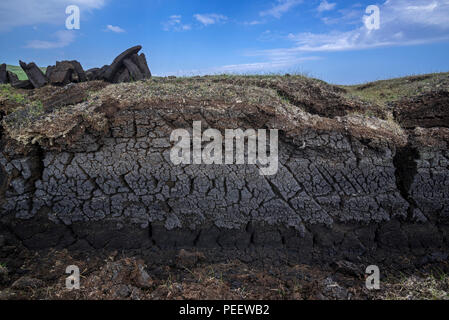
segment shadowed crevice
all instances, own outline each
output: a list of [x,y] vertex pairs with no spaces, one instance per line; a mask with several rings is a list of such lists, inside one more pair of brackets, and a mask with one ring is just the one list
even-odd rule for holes
[[417,206],[416,202],[410,194],[410,190],[415,176],[417,173],[417,162],[415,161],[419,159],[419,151],[415,148],[409,145],[404,146],[406,147],[398,148],[393,160],[393,163],[396,169],[395,172],[396,184],[401,195],[409,204],[408,213],[408,219],[411,219],[413,215],[413,211]]

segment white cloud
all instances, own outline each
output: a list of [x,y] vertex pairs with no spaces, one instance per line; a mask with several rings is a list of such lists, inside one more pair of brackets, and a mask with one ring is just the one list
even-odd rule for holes
[[263,54],[276,56],[301,54],[305,52],[319,52],[332,51],[355,50],[389,46],[408,45],[414,45],[449,40],[449,0],[433,0],[430,4],[428,0],[417,0],[413,1],[401,0],[387,0],[384,4],[380,6],[381,21],[379,30],[369,30],[360,22],[361,26],[348,31],[335,30],[327,33],[302,33],[289,35],[289,39],[297,45],[292,48],[285,48],[265,50]]
[[171,17],[170,15],[170,20],[171,20],[176,23],[181,23],[181,20],[182,16],[180,15],[172,15]]
[[243,23],[246,25],[252,26],[257,25],[264,24],[265,22],[266,21],[258,20],[254,20],[252,21],[248,21]]
[[67,15],[65,13],[65,8],[69,5],[78,5],[81,11],[81,20],[84,14],[93,10],[102,8],[105,4],[106,0],[48,0],[44,1],[28,0],[0,0],[0,31],[8,31],[14,27],[27,26],[27,25],[34,26],[40,24],[59,24],[64,27]]
[[360,24],[361,21],[364,14],[364,8],[358,7],[353,6],[353,8],[349,8],[343,9],[338,10],[338,16],[334,16],[330,17],[329,16],[323,17],[321,19],[324,23],[330,25],[337,24],[341,25],[354,24]]
[[234,73],[257,72],[270,72],[288,69],[306,61],[318,60],[321,58],[314,56],[310,56],[306,57],[298,57],[293,59],[289,58],[277,59],[269,61],[251,63],[241,64],[237,64],[227,65],[210,69],[214,73]]
[[106,27],[107,30],[117,33],[123,33],[126,31],[118,26],[108,25]]
[[223,15],[219,14],[211,13],[213,14],[196,14],[195,13],[194,18],[205,26],[210,25],[216,24],[217,23],[222,22],[227,20],[227,17]]
[[[70,4],[75,5],[83,6],[87,8],[88,9],[99,9],[103,7],[106,1],[107,0],[69,0]],[[64,0],[60,0],[59,2],[64,2]]]
[[75,37],[75,35],[74,31],[66,30],[57,31],[54,35],[55,40],[53,41],[33,40],[28,42],[28,43],[25,48],[42,49],[50,49],[66,47],[67,46],[74,41]]
[[330,3],[325,0],[322,0],[320,4],[317,9],[319,12],[330,11],[334,9],[336,5],[336,3]]
[[191,30],[191,26],[187,24],[183,24],[182,21],[182,16],[180,15],[172,15],[167,22],[163,23],[163,27],[164,31],[175,31],[177,32],[182,31],[186,31]]
[[289,11],[289,10],[303,2],[303,0],[277,0],[276,4],[270,9],[263,11],[259,12],[260,16],[272,16],[276,18],[280,18],[283,14]]

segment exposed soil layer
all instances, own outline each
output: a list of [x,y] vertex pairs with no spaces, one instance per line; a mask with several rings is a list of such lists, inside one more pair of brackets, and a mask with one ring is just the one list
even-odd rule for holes
[[[219,269],[228,263],[242,263],[255,270],[254,274],[266,271],[266,266],[280,265],[288,272],[301,265],[328,265],[327,272],[338,270],[337,261],[363,266],[374,264],[388,269],[415,272],[419,267],[446,265],[449,252],[449,129],[447,125],[447,88],[443,75],[407,80],[407,86],[413,87],[438,77],[439,91],[414,94],[380,104],[359,94],[380,85],[376,83],[355,88],[342,88],[302,77],[216,77],[157,79],[108,86],[98,81],[71,85],[51,90],[47,87],[26,92],[3,87],[0,101],[3,112],[0,163],[0,233],[7,249],[1,256],[15,270],[26,261],[19,257],[21,251],[43,254],[52,248],[70,255],[88,251],[91,258],[98,252],[109,253],[124,250],[125,265],[135,266],[137,259],[155,262],[158,266],[171,265],[181,249],[200,253],[205,259],[198,272],[208,263]],[[177,128],[192,132],[193,121],[201,121],[203,131],[209,128],[218,129],[224,135],[226,129],[279,129],[279,157],[277,174],[264,176],[260,174],[261,165],[214,164],[174,165],[170,159],[170,133]],[[240,298],[228,285],[217,289],[223,297]],[[373,296],[358,288],[351,296],[365,298]],[[143,297],[159,298],[171,291],[165,288],[160,295]],[[201,286],[181,292],[201,292]],[[275,298],[257,293],[248,297]],[[96,298],[116,297],[114,292]],[[302,292],[301,297],[311,298],[313,294]],[[134,288],[123,289],[131,297]],[[333,281],[325,278],[329,287],[334,288]],[[135,277],[128,281],[135,287]],[[92,268],[104,266],[101,261]],[[287,297],[296,297],[292,290]],[[56,278],[48,286],[56,285]]]
[[435,127],[449,127],[449,91],[437,91],[418,96],[418,97],[403,99],[395,103],[394,112],[395,117],[402,126],[408,128],[422,127],[426,128]]

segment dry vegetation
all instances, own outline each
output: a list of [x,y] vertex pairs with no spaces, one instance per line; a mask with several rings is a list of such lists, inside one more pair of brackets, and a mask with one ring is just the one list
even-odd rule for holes
[[363,90],[359,88],[343,88],[331,85],[319,80],[298,76],[223,76],[214,76],[179,78],[154,78],[150,80],[108,85],[99,81],[74,84],[63,87],[45,87],[29,91],[12,89],[9,85],[2,86],[0,93],[0,107],[4,115],[3,126],[9,136],[25,144],[38,142],[42,138],[53,139],[65,135],[80,123],[80,119],[87,121],[89,126],[95,127],[100,131],[104,130],[106,121],[103,113],[102,104],[117,104],[118,109],[140,107],[148,107],[173,106],[173,113],[184,107],[193,105],[225,114],[231,109],[257,108],[259,112],[266,113],[298,123],[292,126],[307,125],[329,130],[339,127],[343,130],[349,125],[370,128],[385,136],[396,136],[401,142],[403,134],[393,118],[391,111],[386,109],[384,105],[371,101],[360,94]]
[[[330,300],[378,299],[395,300],[449,300],[449,278],[446,273],[434,269],[421,272],[416,270],[411,274],[403,274],[390,271],[386,276],[382,275],[380,290],[368,290],[365,286],[365,281],[362,271],[365,266],[345,262],[343,268],[332,269],[328,266],[313,266],[298,264],[260,267],[235,260],[219,263],[206,263],[200,254],[181,249],[173,262],[164,266],[160,264],[142,260],[124,253],[112,252],[105,254],[91,255],[88,260],[83,256],[71,256],[67,250],[36,253],[24,252],[20,255],[24,258],[23,264],[16,266],[25,271],[25,275],[15,273],[0,279],[0,299],[128,299],[132,300],[151,299],[191,299],[195,300],[236,299],[301,300],[319,299]],[[66,265],[78,265],[81,275],[80,290],[67,290],[65,286],[66,275],[65,271]],[[0,278],[4,269],[8,269],[6,265],[0,267]],[[447,269],[447,264],[443,268]]]

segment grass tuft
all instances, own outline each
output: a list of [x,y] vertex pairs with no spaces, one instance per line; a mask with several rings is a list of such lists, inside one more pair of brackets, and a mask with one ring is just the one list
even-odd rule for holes
[[[10,71],[14,73],[18,76],[19,80],[27,80],[28,78],[26,74],[20,66],[7,65],[7,71]],[[45,74],[47,68],[45,67],[40,67],[40,68],[44,73]]]

